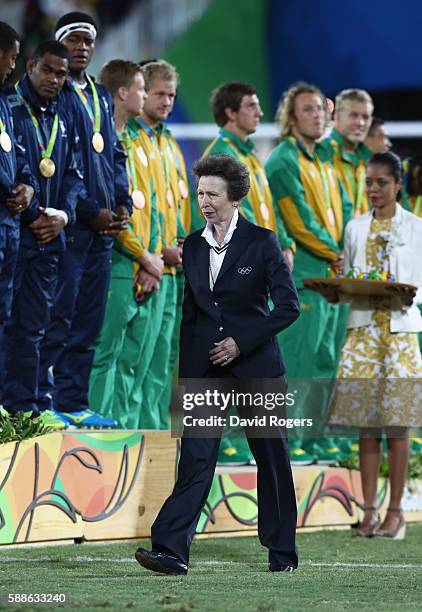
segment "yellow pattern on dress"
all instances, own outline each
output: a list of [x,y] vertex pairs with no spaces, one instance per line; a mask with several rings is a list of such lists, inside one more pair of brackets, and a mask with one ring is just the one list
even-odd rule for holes
[[[337,377],[338,381],[331,403],[328,420],[330,424],[363,427],[381,427],[385,426],[408,427],[422,427],[422,379],[419,384],[413,379],[422,378],[422,363],[417,334],[404,332],[394,333],[390,332],[390,298],[373,298],[372,324],[348,330],[346,341],[342,351]],[[388,234],[391,229],[392,219],[379,221],[373,218],[366,244],[367,271],[377,268],[388,272],[389,259],[386,251]]]

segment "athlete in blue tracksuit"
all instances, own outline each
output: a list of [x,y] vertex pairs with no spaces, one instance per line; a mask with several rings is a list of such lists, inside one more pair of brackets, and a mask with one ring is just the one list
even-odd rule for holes
[[25,147],[29,165],[40,186],[40,206],[29,208],[21,214],[21,230],[19,250],[14,279],[12,315],[5,329],[5,382],[3,402],[8,412],[25,411],[39,412],[41,408],[38,402],[38,387],[40,343],[49,322],[51,308],[57,283],[59,258],[65,247],[64,226],[74,223],[77,199],[84,196],[85,191],[74,153],[74,143],[78,141],[73,118],[65,107],[58,104],[57,96],[68,74],[68,53],[65,47],[55,41],[47,41],[39,46],[28,66],[28,72],[16,86],[5,91],[13,114],[16,139]]
[[[0,94],[0,297],[0,404],[2,393],[4,374],[4,360],[2,344],[4,323],[10,315],[12,300],[13,276],[17,258],[19,241],[19,227],[20,215],[29,205],[33,206],[37,205],[37,199],[33,197],[34,193],[38,188],[35,180],[27,164],[23,147],[17,144],[14,136],[11,110],[5,97]],[[0,86],[2,86],[7,76],[14,70],[16,59],[20,50],[20,39],[18,33],[10,26],[4,22],[0,22]]]
[[37,206],[37,197],[32,197],[37,188],[37,184],[26,161],[24,148],[16,143],[13,129],[12,114],[6,99],[0,94],[0,119],[1,133],[6,135],[0,137],[0,297],[0,347],[4,323],[9,318],[12,301],[12,295],[13,277],[18,254],[19,240],[20,214],[29,206]]
[[[52,319],[42,346],[42,361],[40,381],[40,400],[45,408],[54,408],[69,423],[79,426],[106,427],[115,425],[115,421],[100,416],[88,409],[88,386],[94,352],[92,345],[100,331],[104,315],[110,278],[113,235],[125,228],[132,206],[128,190],[125,156],[114,129],[113,106],[112,98],[105,88],[92,82],[85,71],[94,51],[96,31],[95,23],[91,17],[82,13],[69,13],[61,18],[56,26],[55,35],[70,51],[70,76],[61,95],[76,121],[79,136],[85,187],[89,197],[79,201],[76,212],[77,220],[74,226],[66,229],[67,248],[60,270],[58,289],[53,309]],[[99,97],[96,105],[95,91]]]

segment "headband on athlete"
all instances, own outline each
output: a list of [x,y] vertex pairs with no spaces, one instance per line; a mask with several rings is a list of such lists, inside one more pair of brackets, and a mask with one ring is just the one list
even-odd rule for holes
[[75,23],[68,24],[58,29],[55,33],[55,39],[60,42],[65,38],[72,33],[77,31],[87,33],[95,40],[97,33],[96,28],[92,24],[85,22],[81,22]]

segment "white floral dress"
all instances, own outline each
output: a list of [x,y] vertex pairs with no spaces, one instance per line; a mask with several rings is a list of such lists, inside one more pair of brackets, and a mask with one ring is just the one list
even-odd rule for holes
[[[328,420],[329,425],[343,425],[361,427],[422,427],[422,361],[417,334],[404,332],[390,333],[390,298],[375,298],[372,316],[372,324],[348,330],[346,341],[342,350],[336,385],[330,406]],[[385,251],[384,235],[391,230],[392,219],[380,221],[373,218],[366,244],[366,262],[369,270],[376,268],[387,271],[388,257]]]

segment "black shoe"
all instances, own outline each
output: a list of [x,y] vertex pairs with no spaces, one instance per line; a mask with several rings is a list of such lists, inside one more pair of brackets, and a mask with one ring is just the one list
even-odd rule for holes
[[140,547],[136,552],[135,555],[136,560],[144,567],[149,570],[170,575],[185,575],[189,572],[186,564],[185,564],[176,557],[169,554],[153,551],[149,551]]
[[296,568],[294,566],[288,565],[281,565],[269,564],[269,571],[272,572],[285,572],[289,573],[294,572]]

